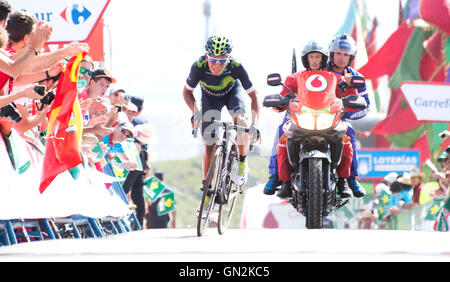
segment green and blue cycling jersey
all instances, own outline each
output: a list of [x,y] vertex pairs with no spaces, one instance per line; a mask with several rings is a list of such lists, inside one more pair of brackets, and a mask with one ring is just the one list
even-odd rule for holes
[[210,72],[206,56],[201,56],[192,66],[188,77],[186,81],[186,88],[193,91],[199,83],[203,94],[209,97],[222,97],[228,94],[237,85],[236,81],[239,80],[242,86],[247,93],[253,92],[253,85],[249,78],[247,72],[243,66],[232,57],[220,76],[214,75]]

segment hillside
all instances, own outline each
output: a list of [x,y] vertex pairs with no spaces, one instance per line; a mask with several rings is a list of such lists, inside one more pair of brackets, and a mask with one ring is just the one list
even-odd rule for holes
[[[164,172],[165,184],[173,189],[175,193],[176,207],[176,228],[195,228],[196,224],[196,210],[199,205],[201,197],[201,190],[200,192],[202,178],[201,161],[201,156],[197,157],[184,160],[179,160],[160,162],[156,162],[152,164],[153,171],[159,170]],[[258,184],[267,182],[269,157],[263,157],[256,153],[252,153],[249,157],[250,170],[248,182],[244,187],[244,192],[246,187],[252,187]],[[231,227],[239,227],[241,209],[243,197],[240,197],[237,203],[236,210],[234,211],[233,220]]]

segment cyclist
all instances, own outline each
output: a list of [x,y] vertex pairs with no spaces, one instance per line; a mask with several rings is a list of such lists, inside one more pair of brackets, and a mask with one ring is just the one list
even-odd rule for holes
[[[227,37],[214,35],[208,38],[205,45],[206,54],[193,63],[190,72],[183,90],[183,96],[185,101],[193,114],[192,122],[201,122],[201,131],[205,146],[205,151],[202,166],[204,179],[205,179],[210,166],[211,161],[214,155],[214,142],[216,137],[215,126],[211,123],[215,120],[220,120],[222,107],[226,106],[235,124],[245,127],[249,127],[245,109],[244,96],[243,92],[245,91],[251,99],[252,121],[250,128],[253,133],[257,132],[256,125],[258,121],[260,108],[256,91],[245,69],[242,64],[230,56],[232,49],[231,41]],[[238,131],[237,141],[239,152],[239,166],[233,178],[235,184],[241,186],[246,183],[248,175],[247,153],[249,141],[249,135],[244,132]],[[200,83],[202,93],[201,102],[201,113],[198,107],[193,92],[195,88]]]
[[[353,38],[346,34],[342,34],[335,37],[332,41],[329,48],[330,55],[327,68],[338,77],[338,84],[343,78],[348,83],[353,75],[361,75],[350,66],[356,55],[356,44]],[[346,180],[355,197],[363,197],[365,194],[365,190],[356,179],[358,175],[358,168],[355,130],[349,124],[346,135],[350,137],[350,141],[353,149],[353,156],[351,164],[351,171],[350,176]],[[365,109],[361,110],[346,109],[344,120],[346,119],[355,120],[360,119],[367,115],[368,109],[370,102],[367,91],[365,86],[357,89],[351,88],[342,93],[342,97],[345,97],[349,95],[355,95],[367,105]]]
[[[327,66],[328,54],[327,50],[317,42],[313,40],[311,40],[303,47],[301,59],[305,70],[293,74],[287,77],[284,84],[294,93],[297,93],[297,77],[306,71],[319,70],[323,70],[327,71],[326,66]],[[291,185],[290,181],[291,177],[291,167],[287,156],[286,139],[283,135],[278,141],[276,159],[278,166],[277,170],[278,174],[277,177],[282,183],[282,187],[276,195],[282,198],[288,197],[291,193],[290,189]],[[338,192],[341,198],[347,198],[351,195],[348,187],[344,181],[338,181]],[[338,175],[340,179],[346,174],[345,171],[349,169],[349,162],[344,162],[342,160],[337,169]],[[269,182],[264,189],[264,193],[270,195],[275,194],[276,187],[270,186],[270,179]],[[343,158],[347,158],[352,155],[351,146],[344,146],[343,153]],[[280,130],[282,134],[282,127],[290,117],[289,117],[287,113],[285,119],[280,127]],[[284,87],[280,95],[284,96],[289,93]],[[278,111],[284,111],[286,108],[274,109]]]

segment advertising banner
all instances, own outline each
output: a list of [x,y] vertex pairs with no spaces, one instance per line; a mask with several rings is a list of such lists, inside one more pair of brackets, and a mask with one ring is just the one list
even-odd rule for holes
[[406,81],[401,84],[400,87],[410,107],[418,120],[424,121],[445,122],[450,122],[450,83],[420,82]]
[[95,27],[101,18],[110,1],[111,0],[77,0],[65,1],[43,0],[38,1],[22,0],[13,0],[11,4],[13,11],[22,11],[27,12],[36,16],[37,20],[48,22],[54,28],[50,39],[48,43],[69,43],[75,41],[83,42],[89,38]]
[[411,169],[416,168],[420,169],[420,154],[418,150],[380,150],[376,149],[372,150],[368,149],[362,149],[358,151],[359,174],[361,178],[382,178],[391,172],[396,172],[400,174],[411,171]]

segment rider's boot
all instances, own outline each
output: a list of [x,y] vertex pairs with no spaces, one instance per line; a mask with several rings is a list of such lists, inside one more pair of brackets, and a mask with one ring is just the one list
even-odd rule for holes
[[269,179],[264,188],[263,193],[267,195],[273,195],[278,189],[276,188],[282,184],[283,183],[279,180],[278,175],[274,174],[269,176]]
[[281,198],[287,198],[292,197],[291,182],[292,181],[283,181],[282,184],[281,189],[277,192],[277,196]]
[[347,180],[348,184],[353,193],[353,197],[354,195],[357,199],[358,198],[365,196],[366,192],[365,190],[359,183],[354,176],[351,176],[347,178]]
[[233,181],[237,186],[242,186],[247,182],[248,176],[248,170],[249,172],[248,164],[246,158],[246,156],[240,156],[239,159],[237,173],[235,173]]
[[336,184],[337,188],[337,192],[341,199],[348,198],[349,198],[352,196],[352,192],[347,183],[346,179],[344,178],[339,177],[337,182]]

